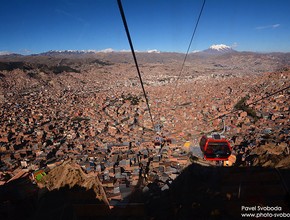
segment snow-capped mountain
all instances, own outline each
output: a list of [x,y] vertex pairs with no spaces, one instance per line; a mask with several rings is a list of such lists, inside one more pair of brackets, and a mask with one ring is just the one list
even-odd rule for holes
[[97,52],[94,50],[52,50],[45,52],[39,54],[41,55],[60,55],[64,54],[68,55],[79,54],[84,54],[88,53],[93,54]]
[[15,53],[7,51],[0,51],[0,56],[3,55],[11,55],[15,54]]
[[[106,53],[111,53],[115,52],[116,53],[120,52],[124,53],[126,52],[131,53],[131,50],[115,50],[111,48],[105,48],[107,49],[99,50],[51,50],[40,54],[45,55],[52,55],[69,54],[86,54],[91,53],[89,54]],[[135,50],[136,53],[161,53],[160,51],[156,49],[152,49],[152,50],[143,51]],[[1,56],[1,52],[0,54]]]
[[211,46],[207,49],[202,51],[202,53],[206,54],[210,54],[215,55],[228,53],[235,52],[237,51],[234,50],[229,46],[222,44],[215,44]]
[[111,48],[107,48],[99,51],[95,51],[95,53],[100,52],[106,53],[110,53],[115,52],[115,50]]
[[210,46],[210,48],[209,49],[221,51],[231,50],[231,47],[223,44],[218,44],[220,45],[214,45]]

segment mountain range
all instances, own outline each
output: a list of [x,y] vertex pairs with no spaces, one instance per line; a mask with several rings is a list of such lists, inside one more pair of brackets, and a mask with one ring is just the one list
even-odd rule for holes
[[[0,71],[18,69],[23,69],[29,71],[36,68],[46,72],[51,72],[58,73],[64,70],[69,71],[68,67],[73,68],[75,72],[79,72],[84,68],[90,68],[94,65],[109,65],[119,63],[133,63],[132,55],[130,51],[116,51],[110,48],[102,51],[88,50],[70,50],[58,51],[52,50],[44,53],[28,55],[12,54],[0,55]],[[188,64],[193,64],[196,69],[201,72],[211,71],[221,69],[225,72],[226,70],[230,72],[253,72],[274,71],[283,67],[290,65],[290,53],[265,53],[245,52],[237,51],[229,46],[222,44],[212,45],[212,46],[205,50],[200,51],[196,51],[189,53],[186,62]],[[150,50],[146,51],[137,51],[136,55],[139,65],[164,65],[168,64],[177,65],[184,60],[184,53],[170,52],[161,52],[157,50]]]
[[[108,49],[100,50],[51,50],[49,51],[36,54],[26,55],[29,56],[60,56],[67,55],[71,56],[76,55],[90,55],[99,54],[97,55],[104,54],[100,56],[113,56],[117,54],[121,54],[125,56],[127,55],[125,54],[129,54],[132,52],[129,50],[115,50],[111,48],[106,48]],[[276,52],[266,53],[262,53],[247,51],[239,51],[235,50],[231,47],[224,44],[215,44],[204,50],[199,51],[195,50],[188,53],[205,57],[204,56],[231,54],[287,54],[289,53]],[[152,50],[141,51],[135,50],[136,53],[141,54],[163,54],[166,58],[169,54],[173,55],[173,54],[182,56],[183,53],[179,52],[166,52],[160,51],[156,49],[150,49]],[[13,53],[6,51],[0,51],[0,57],[7,56],[22,56],[21,54]]]
[[[131,53],[131,51],[129,50],[124,50],[118,51],[111,48],[109,48],[102,50],[98,51],[94,50],[53,50],[46,52],[40,54],[43,55],[48,55],[67,54],[89,54],[108,53]],[[236,53],[237,51],[233,49],[229,46],[222,44],[214,44],[207,49],[200,51],[194,51],[190,53],[193,53],[207,55],[216,55],[228,53]],[[162,52],[156,49],[151,49],[153,50],[141,51],[135,50],[136,53],[158,53],[156,54],[163,53],[176,53],[174,52]]]

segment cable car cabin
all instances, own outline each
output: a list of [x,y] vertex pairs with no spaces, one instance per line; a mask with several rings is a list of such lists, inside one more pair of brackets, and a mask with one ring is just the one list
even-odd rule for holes
[[207,160],[219,161],[223,160],[227,160],[231,154],[231,148],[230,144],[227,139],[219,134],[214,134],[210,135],[205,135],[201,138],[200,143],[200,148],[204,155],[204,158]]
[[161,146],[163,142],[164,141],[162,137],[158,136],[156,138],[155,136],[154,145],[157,146]]

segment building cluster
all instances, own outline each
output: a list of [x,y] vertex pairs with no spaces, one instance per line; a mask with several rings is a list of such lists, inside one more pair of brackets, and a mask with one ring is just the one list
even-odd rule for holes
[[174,144],[169,143],[172,142],[168,139],[161,142],[146,142],[134,144],[130,143],[116,144],[107,145],[107,151],[102,154],[101,153],[88,155],[88,160],[84,162],[79,163],[87,173],[91,173],[93,175],[97,173],[99,180],[101,181],[106,193],[108,200],[122,200],[137,188],[142,188],[149,183],[159,183],[162,190],[168,189],[172,181],[176,178],[183,168],[187,166],[189,162],[187,149],[183,147],[178,147]]
[[[156,128],[152,128],[149,112],[142,96],[140,89],[131,85],[125,86],[126,78],[110,78],[110,73],[103,70],[102,75],[76,74],[58,76],[61,83],[72,78],[78,78],[71,85],[57,86],[57,82],[50,82],[48,86],[23,92],[12,93],[1,95],[0,122],[0,169],[1,181],[5,182],[9,176],[15,176],[21,168],[35,171],[41,169],[51,169],[66,160],[73,160],[77,163],[88,173],[98,175],[110,198],[120,198],[122,193],[127,192],[132,186],[140,186],[147,182],[158,182],[161,188],[166,189],[170,183],[188,163],[188,150],[183,147],[184,141],[191,141],[196,147],[202,134],[222,130],[225,126],[225,134],[231,141],[238,159],[241,163],[250,160],[252,150],[269,142],[289,147],[289,89],[269,96],[279,89],[289,86],[289,71],[262,74],[250,76],[244,75],[237,77],[230,75],[226,77],[207,74],[192,77],[187,80],[181,80],[177,89],[173,92],[175,81],[160,84],[151,84],[146,88],[152,113]],[[245,104],[250,104],[247,109],[235,109],[236,104],[245,97],[247,97]],[[98,89],[94,88],[98,77],[115,82],[110,85],[98,83]],[[225,115],[223,124],[222,118],[215,119],[220,115]],[[124,68],[119,63],[118,68]],[[155,130],[161,130],[158,135]],[[116,68],[112,66],[105,68]]]
[[122,193],[129,193],[136,186],[140,186],[153,181],[158,181],[168,187],[168,181],[174,179],[188,162],[187,150],[182,145],[174,144],[159,131],[158,135],[150,126],[152,126],[146,106],[139,96],[129,93],[120,92],[113,95],[103,94],[91,95],[65,90],[60,93],[51,93],[47,90],[21,94],[12,97],[2,105],[1,112],[0,146],[1,158],[1,180],[4,184],[8,174],[11,178],[26,169],[33,172],[43,168],[46,172],[67,160],[72,160],[81,166],[86,173],[98,176],[106,190],[107,198],[122,198]]

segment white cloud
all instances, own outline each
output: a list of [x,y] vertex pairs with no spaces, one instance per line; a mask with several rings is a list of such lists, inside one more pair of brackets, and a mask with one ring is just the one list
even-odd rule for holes
[[75,16],[75,15],[68,12],[64,10],[59,9],[55,9],[55,12],[60,15],[68,17],[71,19],[73,18],[74,19],[80,22],[85,23],[87,22],[82,18],[77,16]]
[[280,26],[280,24],[276,24],[272,25],[272,28],[276,28]]
[[274,29],[279,27],[280,26],[282,25],[278,24],[273,24],[273,25],[259,26],[254,29],[260,30],[267,29]]
[[231,46],[231,48],[234,48],[238,47],[238,43],[236,42],[234,42]]

